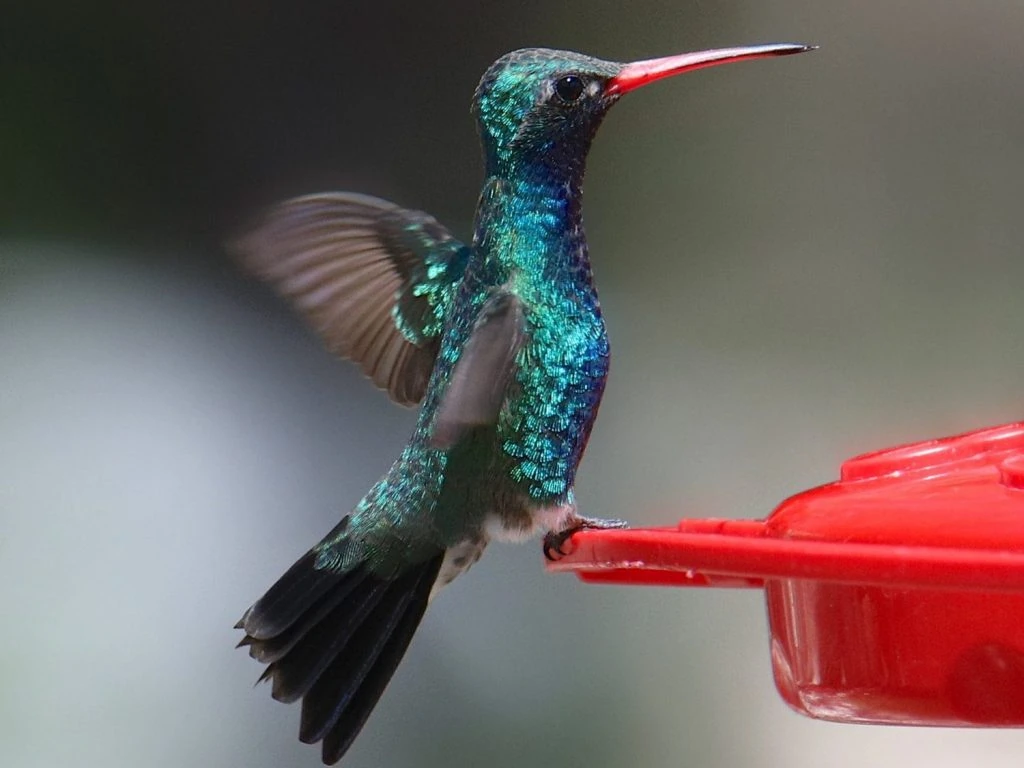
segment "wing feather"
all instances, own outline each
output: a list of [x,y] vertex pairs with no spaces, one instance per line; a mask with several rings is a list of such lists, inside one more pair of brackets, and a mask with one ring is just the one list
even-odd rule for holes
[[443,395],[434,418],[431,441],[432,446],[443,448],[451,447],[472,427],[495,423],[507,396],[517,356],[525,338],[526,322],[523,306],[515,294],[505,291],[496,291],[483,305],[466,344],[452,371],[447,389]]
[[364,195],[329,193],[295,198],[270,209],[251,230],[232,244],[231,251],[246,269],[269,283],[296,308],[335,354],[352,359],[377,386],[387,390],[393,401],[409,405],[421,401],[436,357],[443,325],[468,259],[469,250],[429,215]]

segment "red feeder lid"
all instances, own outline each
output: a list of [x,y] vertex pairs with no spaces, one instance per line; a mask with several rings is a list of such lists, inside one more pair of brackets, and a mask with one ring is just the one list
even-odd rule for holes
[[766,591],[776,684],[786,701],[801,713],[833,720],[931,725],[1024,725],[1024,422],[862,455],[843,463],[839,481],[790,497],[765,520],[684,520],[673,528],[585,531],[572,537],[573,552],[548,567],[554,571],[574,571],[586,582],[763,587]]

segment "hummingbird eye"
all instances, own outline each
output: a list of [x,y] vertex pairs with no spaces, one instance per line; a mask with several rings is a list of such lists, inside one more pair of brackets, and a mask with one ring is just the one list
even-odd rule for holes
[[573,75],[568,75],[557,80],[554,85],[554,90],[557,97],[565,104],[571,104],[577,101],[583,93],[585,86],[583,80],[579,76]]

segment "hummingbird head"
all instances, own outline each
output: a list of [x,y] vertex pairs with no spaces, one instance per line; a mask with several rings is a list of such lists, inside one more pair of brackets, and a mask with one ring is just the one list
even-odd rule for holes
[[814,47],[800,44],[775,44],[769,45],[710,50],[630,63],[609,62],[572,52],[538,48],[517,50],[500,57],[484,74],[474,94],[473,110],[478,122],[489,174],[524,163],[549,169],[582,170],[592,138],[608,110],[622,95],[640,86],[672,75],[729,62],[803,52]]
[[524,163],[557,166],[573,165],[584,158],[595,131],[616,97],[605,93],[607,82],[619,72],[621,65],[566,51],[534,48],[515,51],[500,57],[484,74],[474,96],[473,107],[488,164],[495,170]]

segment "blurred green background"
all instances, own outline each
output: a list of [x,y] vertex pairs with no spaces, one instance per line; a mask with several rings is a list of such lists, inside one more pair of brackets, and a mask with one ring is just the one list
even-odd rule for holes
[[[318,751],[295,741],[299,709],[273,703],[231,627],[244,608],[355,503],[401,448],[414,419],[325,352],[283,304],[230,266],[218,244],[237,219],[273,198],[323,189],[356,189],[429,211],[467,237],[481,173],[468,100],[482,70],[503,51],[530,45],[562,46],[621,61],[721,45],[794,40],[821,44],[816,54],[708,70],[633,94],[610,115],[592,151],[585,208],[592,255],[614,348],[613,374],[577,487],[583,512],[654,526],[685,516],[763,516],[783,497],[835,477],[840,460],[857,452],[1021,418],[1024,244],[1024,58],[1019,45],[1024,5],[996,0],[626,1],[375,3],[182,0],[172,3],[54,3],[5,7],[0,27],[0,767],[318,766]],[[840,726],[799,718],[773,692],[762,602],[757,593],[596,587],[544,574],[538,545],[499,546],[434,604],[404,664],[345,764],[349,766],[884,766],[1020,766],[1024,733]]]

